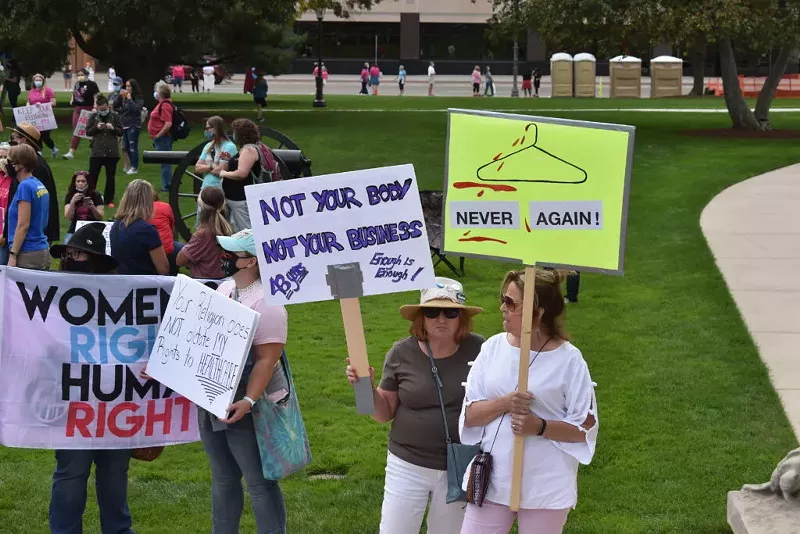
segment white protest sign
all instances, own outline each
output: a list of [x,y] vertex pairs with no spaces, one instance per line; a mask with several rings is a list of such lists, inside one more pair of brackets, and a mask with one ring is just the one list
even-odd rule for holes
[[256,325],[261,314],[184,275],[178,275],[147,366],[147,373],[155,379],[220,418],[228,418],[227,408],[232,402],[251,346]]
[[82,227],[88,224],[98,223],[104,225],[103,235],[106,241],[105,253],[110,256],[111,254],[111,249],[110,232],[112,227],[114,223],[107,221],[76,221],[76,231]]
[[86,110],[82,110],[81,112],[75,128],[73,132],[73,136],[88,139],[93,139],[86,134],[88,120],[92,113],[92,111]]
[[[352,296],[354,286],[359,297],[435,287],[433,265],[413,165],[408,164],[247,186],[245,190],[255,239],[261,277],[264,283],[265,299],[271,305],[295,304],[340,298],[343,291]],[[349,266],[350,279],[337,281],[336,266]]]
[[31,123],[39,132],[57,129],[57,126],[52,106],[48,103],[17,107],[13,109],[14,117],[16,124],[25,123]]

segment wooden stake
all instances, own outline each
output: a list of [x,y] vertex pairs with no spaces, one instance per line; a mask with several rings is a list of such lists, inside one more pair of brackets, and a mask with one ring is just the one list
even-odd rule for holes
[[[528,389],[529,364],[531,347],[532,327],[534,312],[535,278],[536,267],[526,266],[524,276],[523,307],[522,326],[520,344],[518,383],[518,391],[527,393]],[[525,438],[524,436],[515,435],[514,442],[510,510],[518,511],[520,506]]]
[[359,299],[355,298],[343,298],[339,300],[342,314],[350,364],[355,370],[360,378],[359,382],[356,386],[356,403],[359,414],[371,414],[375,411],[370,380],[368,356]]

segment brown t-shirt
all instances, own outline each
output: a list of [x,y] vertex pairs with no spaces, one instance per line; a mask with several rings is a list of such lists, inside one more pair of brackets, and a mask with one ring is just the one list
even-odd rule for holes
[[186,258],[190,263],[189,267],[193,278],[200,278],[219,279],[224,278],[224,274],[221,269],[222,250],[217,243],[216,236],[211,232],[202,228],[195,232],[192,236],[188,243],[183,247],[182,252]]
[[[390,432],[389,451],[401,459],[415,465],[436,470],[447,470],[447,453],[445,433],[440,406],[429,358],[420,348],[416,339],[412,336],[396,342],[386,355],[380,387],[385,390],[398,392],[399,402]],[[475,360],[485,339],[481,335],[471,334],[462,341],[456,353],[446,358],[436,359],[436,364],[442,384],[442,391],[451,438],[454,443],[459,443],[458,422],[465,392],[462,382],[466,381],[469,370],[468,362]]]

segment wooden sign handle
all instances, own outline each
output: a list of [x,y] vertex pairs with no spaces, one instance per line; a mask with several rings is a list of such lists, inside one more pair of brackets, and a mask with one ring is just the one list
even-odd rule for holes
[[360,378],[354,386],[358,414],[371,414],[375,412],[372,385],[370,377],[367,350],[359,299],[355,298],[343,298],[339,300],[342,314],[350,364],[355,370]]
[[[529,361],[531,348],[532,328],[534,309],[535,281],[536,267],[526,266],[524,276],[523,309],[519,362],[518,383],[518,392],[528,392]],[[524,454],[525,436],[515,435],[514,441],[510,511],[518,511],[520,506]]]

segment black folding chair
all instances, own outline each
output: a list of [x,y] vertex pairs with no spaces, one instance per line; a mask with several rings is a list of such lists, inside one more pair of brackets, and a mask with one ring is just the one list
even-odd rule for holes
[[441,263],[445,264],[456,276],[461,277],[465,276],[465,257],[459,257],[458,266],[454,265],[443,252],[443,228],[442,224],[443,206],[443,193],[440,191],[420,191],[420,198],[434,267]]

